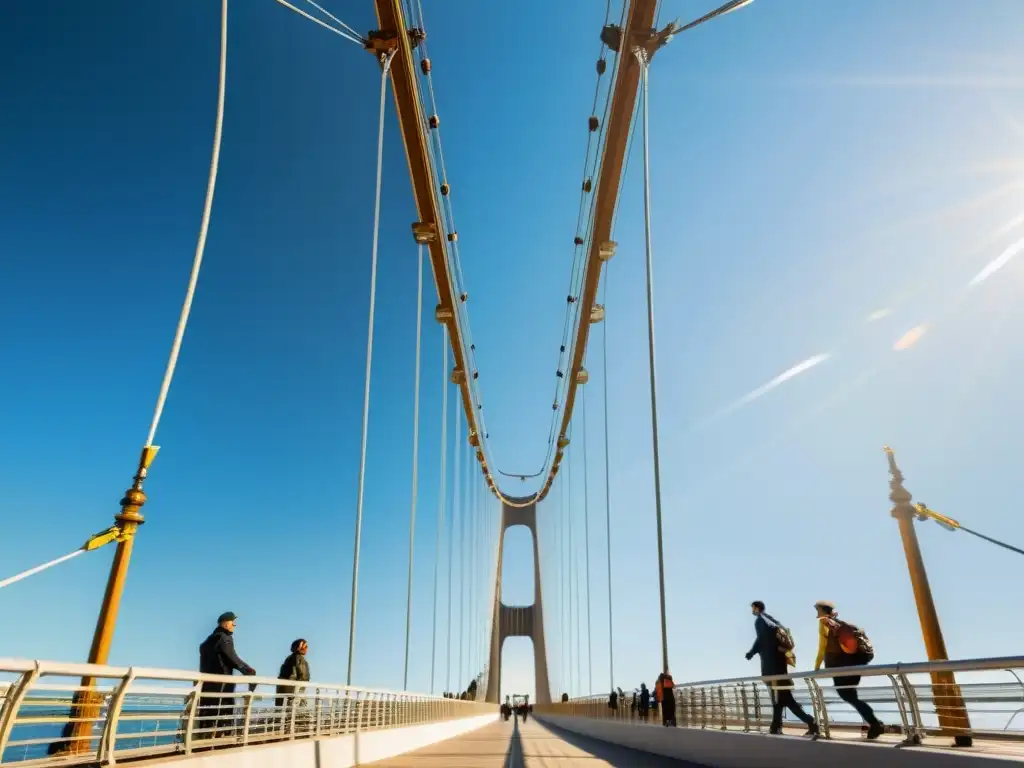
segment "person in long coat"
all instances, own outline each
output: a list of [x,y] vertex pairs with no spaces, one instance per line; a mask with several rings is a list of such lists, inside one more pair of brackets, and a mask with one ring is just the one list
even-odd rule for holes
[[[755,654],[760,656],[761,675],[765,677],[786,675],[791,662],[796,664],[792,651],[780,647],[777,631],[782,625],[765,611],[765,604],[759,600],[751,603],[752,613],[755,617],[755,640],[746,657],[750,661]],[[773,715],[770,730],[772,734],[782,734],[782,713],[787,707],[794,715],[808,726],[807,736],[818,736],[818,726],[813,717],[806,712],[793,696],[794,684],[789,677],[769,682],[773,706]]]

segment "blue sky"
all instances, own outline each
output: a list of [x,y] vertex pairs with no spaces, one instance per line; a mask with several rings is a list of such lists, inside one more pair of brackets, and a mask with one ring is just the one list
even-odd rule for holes
[[[758,3],[679,37],[655,58],[651,75],[651,153],[663,497],[671,664],[678,681],[756,672],[741,656],[750,645],[749,601],[760,598],[795,631],[800,667],[814,662],[813,601],[826,597],[870,633],[881,661],[921,659],[924,653],[899,539],[888,509],[884,444],[893,445],[914,497],[976,529],[1022,544],[1024,523],[1015,512],[1016,438],[1024,423],[1017,385],[1024,373],[1024,266],[1014,259],[972,288],[968,282],[1024,236],[1024,111],[1018,34],[1024,10],[1011,0],[984,2],[968,16],[956,2]],[[295,636],[309,638],[315,678],[344,680],[373,212],[378,71],[368,54],[269,1],[232,4],[223,156],[204,269],[162,430],[111,662],[187,668],[221,610],[240,613],[239,650],[259,671],[273,673]],[[1,577],[64,553],[109,524],[145,436],[196,241],[216,105],[218,2],[46,6],[14,0],[0,29],[5,120],[0,121],[0,402],[0,501],[6,534],[0,541]],[[471,2],[424,3],[493,458],[506,471],[533,471],[544,455],[603,3],[502,4],[488,10],[485,36]],[[355,682],[401,687],[410,483],[416,256],[408,228],[415,215],[393,104],[389,101]],[[660,660],[644,298],[641,168],[637,141],[624,184],[607,292],[615,681],[625,689],[656,676]],[[919,530],[951,656],[1005,655],[1021,620],[1005,604],[1020,567],[1014,555],[933,525]],[[103,549],[1,591],[2,656],[84,659],[112,551]],[[432,575],[440,458],[441,336],[426,295],[411,689],[429,688]],[[593,655],[570,690],[608,687],[601,346],[590,351],[587,417]],[[582,440],[570,451],[574,488],[542,504],[541,552],[553,689],[568,687],[556,531],[571,502],[578,546],[584,517]],[[523,603],[532,592],[527,535],[513,530],[506,551],[505,602]],[[505,690],[532,692],[532,651],[521,641],[506,648]],[[812,355],[828,359],[739,408],[720,411]],[[376,26],[370,2],[326,6],[358,30]],[[708,8],[691,0],[664,0],[661,19],[697,17]],[[922,324],[927,332],[907,350],[893,351],[895,341]],[[482,610],[469,645],[481,647]]]

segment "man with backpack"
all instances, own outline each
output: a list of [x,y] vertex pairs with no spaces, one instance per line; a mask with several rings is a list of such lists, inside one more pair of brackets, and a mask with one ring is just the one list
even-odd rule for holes
[[[771,616],[765,613],[765,604],[761,601],[754,601],[751,605],[752,613],[755,617],[755,642],[746,656],[747,660],[751,660],[755,654],[760,656],[761,672],[762,676],[786,675],[788,666],[795,665],[794,644],[791,633]],[[818,726],[813,717],[806,712],[793,696],[794,685],[790,677],[781,680],[771,681],[769,685],[772,694],[773,712],[770,733],[777,735],[782,733],[782,711],[787,708],[808,727],[806,736],[817,736],[819,732]]]
[[[858,627],[840,619],[832,603],[826,600],[815,603],[819,624],[819,646],[815,669],[819,669],[824,661],[825,668],[838,668],[868,665],[874,658],[873,646],[863,631]],[[878,720],[869,704],[859,699],[857,688],[861,679],[858,674],[832,678],[838,696],[856,710],[868,725],[867,740],[875,740],[885,731],[884,725]]]

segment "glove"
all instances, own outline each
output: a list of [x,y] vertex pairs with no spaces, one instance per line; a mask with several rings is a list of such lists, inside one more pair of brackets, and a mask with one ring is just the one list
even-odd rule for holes
[[754,654],[750,652],[749,652],[745,654],[746,660],[748,660],[748,661],[752,659]]

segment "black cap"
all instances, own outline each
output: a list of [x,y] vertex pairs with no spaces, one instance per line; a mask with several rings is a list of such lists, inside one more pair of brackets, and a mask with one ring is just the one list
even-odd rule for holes
[[218,617],[217,622],[219,624],[229,621],[237,620],[237,615],[233,612],[229,611],[224,613],[223,613]]

